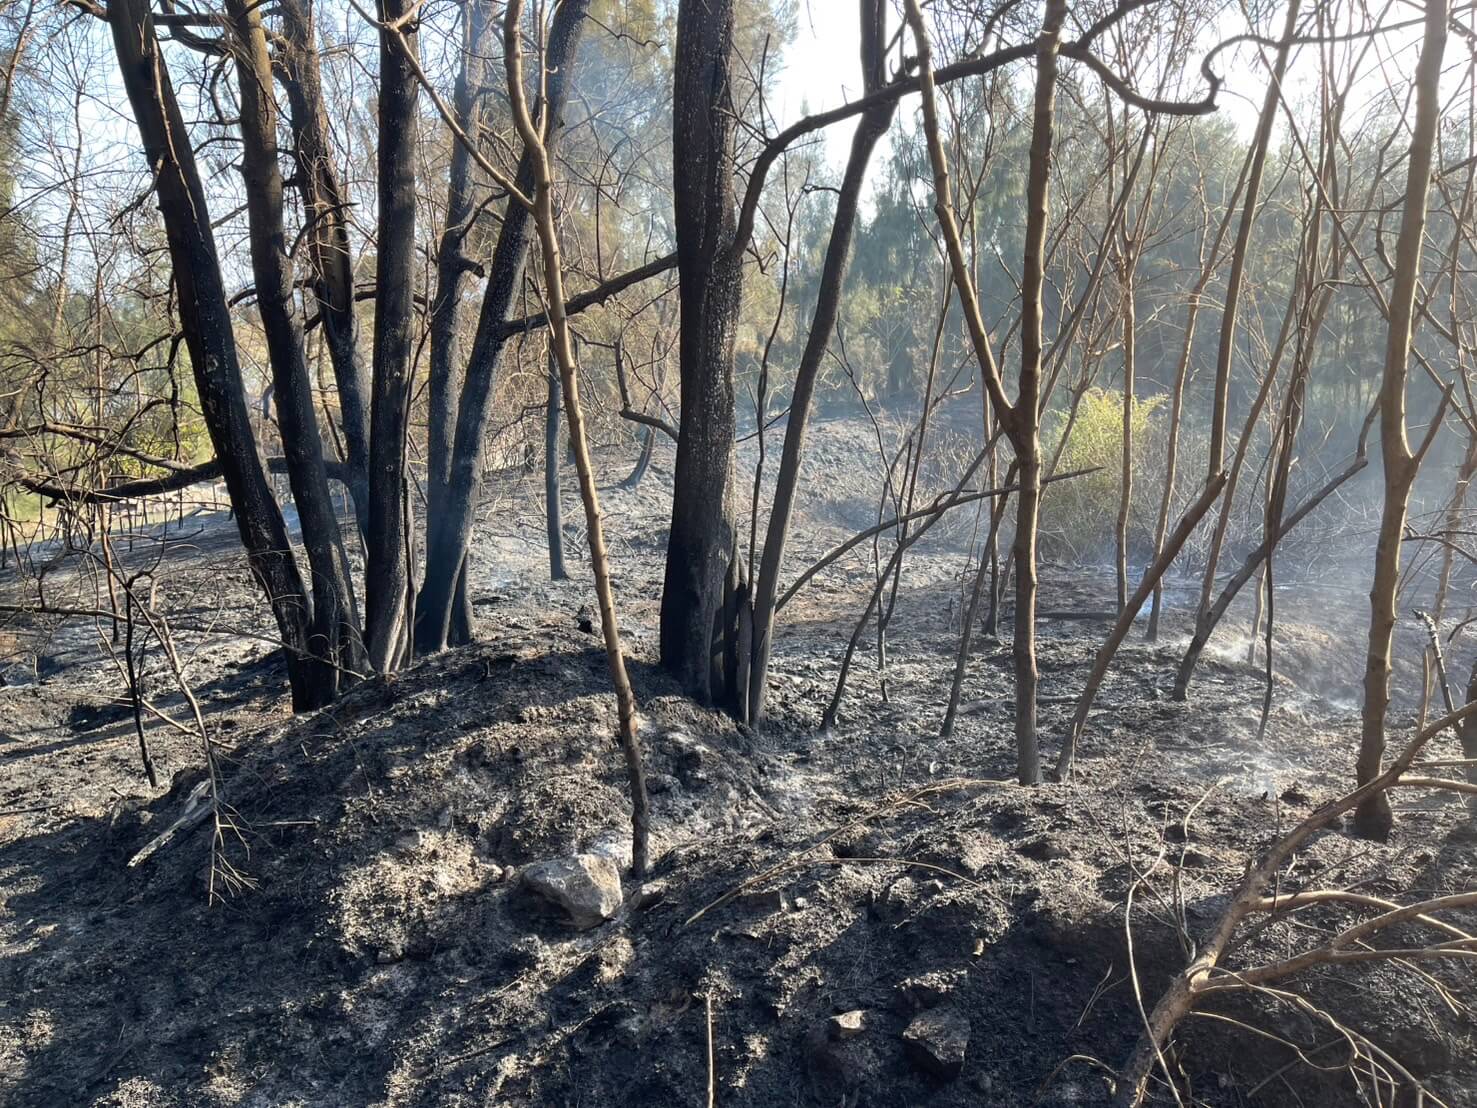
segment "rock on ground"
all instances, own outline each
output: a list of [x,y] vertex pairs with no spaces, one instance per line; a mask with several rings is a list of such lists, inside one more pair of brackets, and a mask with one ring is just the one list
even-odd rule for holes
[[613,917],[622,903],[620,876],[615,863],[609,857],[587,853],[534,863],[523,870],[521,877],[522,885],[531,892],[562,909],[571,924],[579,930],[588,930]]
[[921,1069],[940,1080],[954,1080],[961,1074],[971,1029],[966,1016],[948,1007],[926,1010],[915,1017],[903,1033],[905,1049],[909,1058]]

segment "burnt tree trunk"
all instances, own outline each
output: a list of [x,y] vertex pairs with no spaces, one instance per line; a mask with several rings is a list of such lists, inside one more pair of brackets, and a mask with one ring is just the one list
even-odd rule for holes
[[631,472],[621,483],[619,487],[624,490],[633,490],[637,488],[643,479],[650,464],[654,452],[655,440],[655,429],[648,425],[643,427],[643,438],[640,452]]
[[319,668],[307,655],[307,642],[311,608],[291,548],[284,520],[273,495],[254,439],[206,199],[188,135],[146,0],[108,0],[106,9],[124,87],[129,98],[158,196],[170,253],[179,316],[206,424],[231,499],[232,509],[253,572],[270,603],[284,644],[295,710],[314,707],[323,702]]
[[546,527],[551,580],[567,580],[568,574],[564,559],[560,481],[559,429],[560,423],[561,383],[557,359],[551,349],[547,379],[547,399],[545,417],[545,471]]
[[278,117],[267,41],[259,10],[242,0],[228,0],[239,89],[243,172],[256,300],[266,338],[277,414],[290,485],[299,516],[312,582],[312,612],[308,650],[324,667],[318,683],[324,701],[335,698],[341,682],[361,666],[360,633],[348,562],[327,478],[301,324],[293,299],[293,272],[287,248],[277,134]]
[[[430,375],[428,385],[427,505],[430,518],[440,513],[447,502],[456,432],[457,398],[461,360],[459,333],[463,317],[462,296],[468,275],[477,265],[467,252],[476,212],[472,156],[463,143],[453,141],[450,159],[445,220],[437,249],[437,283],[429,320]],[[476,142],[482,125],[482,104],[487,88],[486,58],[491,20],[486,0],[463,0],[464,33],[461,62],[454,91],[453,110],[462,131]],[[451,606],[449,636],[451,642],[466,643],[473,637],[465,558],[460,568]]]
[[1300,0],[1291,0],[1286,13],[1283,38],[1278,47],[1253,142],[1253,154],[1247,180],[1244,205],[1231,260],[1218,347],[1208,465],[1208,481],[1224,468],[1224,460],[1230,377],[1232,372],[1240,294],[1243,287],[1251,234],[1255,223],[1270,138],[1300,12]]
[[1038,583],[1036,549],[1041,488],[1040,391],[1045,239],[1049,200],[1049,182],[1054,130],[1056,80],[1061,33],[1066,14],[1066,0],[1048,0],[1037,51],[1035,96],[1027,188],[1027,215],[1022,274],[1021,360],[1014,418],[1008,432],[1016,455],[1019,489],[1012,552],[1015,569],[1015,605],[1012,641],[1016,686],[1017,776],[1021,784],[1038,784],[1041,780],[1037,719],[1036,603]]
[[[1462,720],[1458,730],[1458,735],[1464,758],[1469,761],[1466,771],[1466,777],[1470,783],[1477,785],[1477,715],[1471,715]],[[1466,692],[1467,704],[1477,702],[1477,659],[1474,660]],[[1473,818],[1477,818],[1477,794],[1468,794],[1467,799],[1468,812]]]
[[[837,320],[863,183],[874,149],[890,123],[895,105],[890,100],[864,113],[856,129],[838,197],[809,332],[796,373],[776,487],[754,591],[752,658],[749,673],[747,716],[752,723],[762,721],[775,620],[775,602],[804,449],[805,436],[815,385]],[[885,82],[885,10],[880,0],[860,0],[864,93],[872,93]]]
[[681,418],[676,453],[672,514],[660,615],[660,662],[693,697],[739,712],[746,704],[746,692],[737,687],[740,608],[748,609],[747,588],[738,554],[734,493],[735,402],[733,377],[735,336],[741,295],[741,253],[733,249],[736,228],[733,159],[736,124],[731,85],[734,0],[682,0],[678,7],[674,82],[673,179],[681,319],[679,345]]
[[[1115,530],[1117,608],[1120,613],[1127,607],[1129,596],[1129,540],[1128,535],[1133,493],[1134,405],[1136,381],[1136,351],[1135,270],[1137,262],[1136,247],[1124,230],[1119,269],[1123,355],[1122,438],[1119,482],[1119,504]],[[1149,203],[1147,196],[1143,202],[1146,211]]]
[[[1176,485],[1185,391],[1197,324],[1205,291],[1216,270],[1223,242],[1248,172],[1251,155],[1245,163],[1207,253],[1202,243],[1202,265],[1199,276],[1189,293],[1180,354],[1171,388],[1171,408],[1169,417],[1165,480],[1154,535],[1154,559],[1158,556],[1168,532],[1168,522]],[[1154,588],[1146,636],[1151,643],[1158,640],[1163,598],[1162,579]]]
[[377,258],[369,458],[369,521],[365,575],[366,629],[370,662],[379,673],[393,671],[405,661],[410,579],[406,542],[409,526],[406,482],[406,435],[410,395],[416,219],[415,178],[418,83],[409,53],[416,49],[413,27],[392,26],[413,13],[411,0],[381,0],[379,113]]
[[1027,207],[1021,285],[1021,358],[1016,401],[1009,400],[984,322],[970,264],[965,257],[952,202],[946,153],[940,136],[930,40],[919,0],[906,0],[905,13],[917,46],[923,123],[934,180],[935,208],[973,351],[993,408],[1013,448],[1018,476],[1016,525],[1011,557],[1015,565],[1015,609],[1013,642],[1018,780],[1023,784],[1039,784],[1041,777],[1036,718],[1038,671],[1035,653],[1036,549],[1042,476],[1040,416],[1044,258],[1055,109],[1055,86],[1066,0],[1048,0],[1040,36],[1035,43],[1036,75],[1026,200]]
[[[488,281],[456,406],[456,423],[443,509],[428,516],[426,536],[426,572],[417,604],[416,650],[425,654],[464,641],[453,634],[456,594],[471,537],[473,518],[485,454],[485,439],[502,351],[509,335],[508,320],[522,285],[528,249],[533,233],[531,214],[527,207],[510,198],[490,262]],[[552,158],[563,112],[588,0],[565,0],[557,9],[549,29],[541,80],[547,102],[534,105],[533,118],[543,120],[545,144]],[[527,149],[520,158],[515,185],[525,197],[534,191],[534,167]]]
[[[1219,336],[1211,420],[1207,482],[1225,467],[1230,378],[1233,370],[1240,297],[1243,288],[1252,232],[1256,221],[1269,144],[1302,0],[1290,0],[1285,19],[1283,39],[1277,50],[1253,140],[1242,211],[1231,257]],[[1271,368],[1245,427],[1247,431],[1240,443],[1225,492],[1226,503],[1222,508],[1207,555],[1196,613],[1196,635],[1200,633],[1211,609],[1221,546],[1235,496],[1249,435],[1255,424],[1256,410],[1271,383]],[[1177,686],[1175,699],[1183,699],[1184,694]]]
[[304,0],[282,0],[282,83],[287,94],[297,188],[303,199],[307,229],[305,235],[312,276],[312,287],[337,389],[347,472],[344,479],[353,499],[360,533],[368,533],[368,500],[369,380],[366,366],[359,352],[347,218],[348,202],[334,166],[311,14]]
[[[1217,565],[1229,522],[1237,475],[1242,471],[1253,426],[1270,391],[1285,346],[1293,334],[1292,322],[1296,321],[1293,366],[1281,413],[1273,423],[1272,471],[1269,476],[1267,510],[1263,530],[1264,542],[1251,556],[1264,576],[1277,540],[1285,533],[1282,524],[1294,443],[1282,435],[1289,430],[1295,441],[1307,378],[1338,274],[1334,267],[1326,275],[1319,273],[1321,205],[1315,205],[1308,213],[1299,248],[1297,270],[1281,336],[1275,345],[1266,378],[1253,405],[1233,458],[1227,492],[1210,542],[1210,559]],[[1197,615],[1193,634],[1179,665],[1172,691],[1173,698],[1184,701],[1200,656],[1235,595],[1246,582],[1238,570],[1214,603],[1204,602]],[[1263,604],[1273,594],[1260,588],[1251,638],[1254,644]],[[1357,463],[1362,467],[1369,421],[1358,439]],[[1330,253],[1329,266],[1337,266],[1338,250]],[[1289,415],[1298,413],[1289,427]]]
[[[1440,77],[1447,36],[1448,0],[1427,0],[1422,50],[1415,77],[1415,105],[1404,206],[1396,251],[1380,402],[1381,449],[1384,468],[1384,499],[1370,596],[1371,612],[1367,646],[1360,749],[1356,769],[1360,786],[1378,778],[1382,766],[1403,535],[1411,490],[1419,464],[1408,440],[1406,421],[1406,390],[1428,197],[1440,108]],[[1393,825],[1393,812],[1384,792],[1368,796],[1356,809],[1353,828],[1364,837],[1384,839]]]

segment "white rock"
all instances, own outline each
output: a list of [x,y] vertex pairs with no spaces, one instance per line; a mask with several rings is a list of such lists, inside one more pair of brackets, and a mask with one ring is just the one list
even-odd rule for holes
[[538,862],[526,867],[521,873],[521,884],[525,888],[562,909],[573,926],[580,930],[587,930],[613,917],[623,903],[619,869],[609,857],[587,853]]

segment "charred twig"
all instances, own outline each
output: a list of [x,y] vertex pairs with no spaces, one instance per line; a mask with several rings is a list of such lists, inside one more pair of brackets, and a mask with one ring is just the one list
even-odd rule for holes
[[[904,523],[921,519],[934,520],[953,508],[983,500],[1003,496],[1018,490],[1018,486],[1011,485],[968,493],[962,489],[975,470],[972,466],[958,487],[950,493],[941,495],[929,506],[909,513],[891,518],[857,533],[824,555],[799,575],[780,597],[776,607],[783,608],[806,583],[822,570],[868,539]],[[1056,475],[1042,481],[1043,485],[1084,476],[1098,471],[1102,467],[1093,467]],[[909,537],[916,541],[917,533]],[[979,461],[985,459],[982,451]]]
[[1192,532],[1218,498],[1228,479],[1227,471],[1221,470],[1205,487],[1197,501],[1186,510],[1175,530],[1163,544],[1153,565],[1148,568],[1135,591],[1119,614],[1116,624],[1098,652],[1063,745],[1054,774],[1059,781],[1070,774],[1077,747],[1089,713],[1114,656],[1142,607],[1167,572]]
[[[1253,915],[1341,901],[1356,906],[1382,906],[1381,902],[1357,900],[1343,890],[1311,890],[1285,897],[1280,891],[1268,896],[1289,858],[1320,830],[1373,797],[1403,784],[1466,791],[1468,783],[1406,776],[1427,743],[1447,729],[1477,714],[1476,701],[1433,722],[1415,735],[1389,767],[1371,781],[1323,805],[1277,841],[1248,870],[1208,938],[1146,1016],[1144,1034],[1125,1068],[1116,1103],[1135,1107],[1143,1102],[1152,1070],[1163,1062],[1163,1051],[1177,1024],[1212,993],[1267,987],[1313,965],[1375,960],[1477,958],[1477,939],[1460,930],[1450,941],[1421,947],[1374,950],[1349,949],[1351,945],[1404,922],[1420,922],[1438,912],[1477,905],[1477,892],[1453,894],[1385,909],[1376,917],[1346,928],[1318,947],[1262,966],[1233,971],[1223,964],[1244,924]],[[1441,924],[1442,932],[1451,936],[1450,924]]]

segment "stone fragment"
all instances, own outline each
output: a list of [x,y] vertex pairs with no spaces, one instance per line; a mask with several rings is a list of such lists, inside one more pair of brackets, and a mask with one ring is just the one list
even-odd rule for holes
[[828,1021],[827,1030],[829,1038],[834,1041],[844,1041],[857,1037],[866,1030],[868,1013],[863,1009],[855,1009],[832,1016]]
[[902,1034],[905,1052],[914,1065],[935,1078],[946,1081],[957,1079],[962,1071],[971,1029],[967,1018],[951,1007],[941,1007],[924,1011],[914,1018]]
[[622,904],[622,896],[619,869],[609,857],[587,853],[541,861],[526,867],[521,874],[522,887],[562,909],[569,922],[578,930],[588,930],[613,917]]

